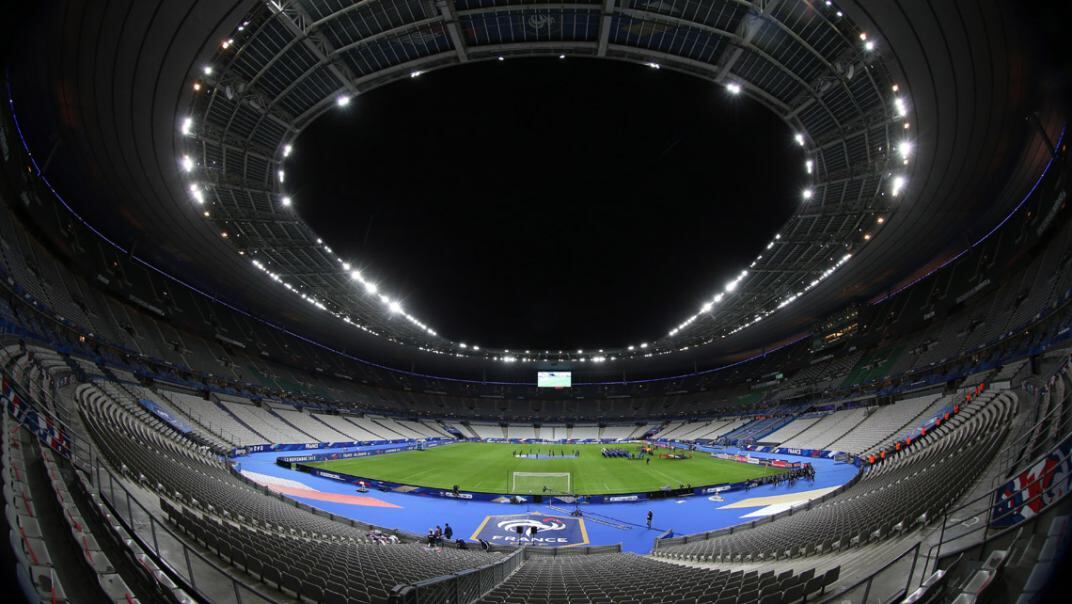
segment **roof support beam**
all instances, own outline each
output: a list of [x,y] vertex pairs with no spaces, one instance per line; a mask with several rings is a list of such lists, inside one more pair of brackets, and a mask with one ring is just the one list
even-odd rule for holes
[[607,53],[610,31],[612,24],[613,14],[615,7],[615,0],[604,0],[600,26],[597,50],[597,56],[604,57]]
[[327,68],[343,86],[348,86],[353,78],[352,74],[346,65],[337,60],[333,46],[321,33],[312,29],[309,25],[311,19],[299,2],[292,2],[281,9],[278,13],[280,20],[296,37],[317,59],[320,64],[325,64]]
[[781,0],[771,0],[766,6],[759,5],[757,14],[748,13],[742,19],[735,33],[741,38],[743,45],[735,47],[720,69],[715,81],[722,83],[732,68],[742,55],[744,51],[744,46],[749,46],[762,25],[763,13],[774,10]]
[[467,46],[461,34],[458,24],[458,20],[455,5],[453,1],[443,0],[438,0],[437,5],[446,25],[447,31],[457,54],[459,62],[464,63],[468,61],[468,53]]

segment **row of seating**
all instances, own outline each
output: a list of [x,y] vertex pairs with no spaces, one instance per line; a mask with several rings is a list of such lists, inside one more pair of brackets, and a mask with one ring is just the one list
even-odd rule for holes
[[839,567],[817,577],[813,568],[796,575],[792,569],[776,575],[774,571],[732,571],[697,568],[668,564],[632,554],[609,553],[563,557],[533,557],[525,560],[519,570],[479,600],[485,604],[564,604],[571,603],[616,604],[708,603],[725,604],[772,604],[802,601],[806,596],[822,592],[839,578]]
[[966,491],[985,467],[1003,440],[1009,419],[1015,411],[1015,394],[1005,392],[1000,394],[987,393],[966,406],[963,412],[886,461],[870,468],[861,480],[835,497],[810,509],[749,529],[657,548],[654,555],[676,558],[717,562],[759,561],[817,554],[858,546],[903,532],[932,520]]
[[112,383],[79,384],[76,396],[82,419],[104,457],[125,476],[160,495],[161,511],[183,532],[253,578],[285,592],[317,601],[380,602],[396,584],[417,581],[486,564],[500,556],[477,550],[426,547],[415,543],[382,544],[373,531],[305,511],[282,499],[268,496],[232,474],[225,461],[150,416],[140,415],[135,403],[119,404],[124,391]]
[[2,472],[3,491],[5,503],[5,514],[9,527],[9,542],[15,554],[16,564],[16,576],[21,590],[28,600],[39,601],[64,602],[68,601],[67,595],[59,579],[41,532],[36,506],[27,483],[26,466],[21,444],[21,427],[9,415],[6,408],[3,413],[1,442],[3,467]]
[[63,516],[74,542],[79,544],[81,553],[86,563],[96,574],[98,582],[107,598],[118,604],[133,604],[137,599],[100,546],[93,534],[89,529],[77,506],[73,501],[71,494],[61,475],[52,450],[38,442],[43,463],[48,475],[49,482],[58,504],[63,511]]
[[185,533],[247,575],[287,594],[317,602],[339,603],[348,602],[386,602],[392,589],[396,586],[456,572],[489,563],[501,555],[475,550],[461,550],[433,547],[415,543],[385,544],[370,542],[353,543],[269,532],[202,514],[181,506],[176,508],[165,501],[160,506],[165,515]]

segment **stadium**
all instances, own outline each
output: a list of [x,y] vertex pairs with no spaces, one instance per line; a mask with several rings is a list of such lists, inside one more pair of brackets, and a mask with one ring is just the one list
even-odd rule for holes
[[1069,8],[998,0],[114,0],[107,2],[43,1],[13,6],[4,22],[4,97],[0,115],[0,352],[4,513],[3,579],[14,602],[775,604],[781,602],[1057,602],[1072,532],[1072,242],[1067,135],[1072,70],[1064,47]]

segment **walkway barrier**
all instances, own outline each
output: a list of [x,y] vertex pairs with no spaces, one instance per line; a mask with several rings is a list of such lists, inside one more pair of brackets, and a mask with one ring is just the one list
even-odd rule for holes
[[136,540],[141,548],[151,553],[159,565],[185,585],[187,591],[197,595],[203,601],[231,604],[248,604],[273,603],[277,600],[235,579],[216,562],[188,546],[177,533],[154,516],[152,512],[115,477],[99,458],[94,458],[92,478],[99,491],[101,498],[115,517]]
[[572,557],[596,554],[621,553],[621,544],[617,545],[577,547],[541,547],[525,546],[514,548],[491,545],[489,551],[509,551],[510,553],[503,559],[479,568],[405,585],[396,586],[392,591],[389,602],[393,604],[437,604],[455,602],[459,603],[476,601],[500,584],[521,567],[527,559],[539,557]]
[[409,604],[463,602],[473,602],[489,592],[520,568],[524,562],[526,548],[519,548],[502,559],[485,566],[440,577],[430,579],[411,584],[396,586],[390,595],[389,602],[393,604]]

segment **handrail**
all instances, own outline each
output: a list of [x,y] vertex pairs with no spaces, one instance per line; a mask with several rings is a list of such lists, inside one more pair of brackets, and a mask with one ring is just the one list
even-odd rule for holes
[[[70,460],[76,467],[82,467],[80,457],[77,453],[80,451],[84,452],[90,450],[85,441],[83,435],[69,424],[61,419],[46,406],[39,403],[36,396],[32,395],[8,369],[0,366],[0,376],[7,378],[12,391],[18,394],[20,398],[32,407],[36,413],[43,414],[53,423],[60,428],[66,439],[70,444]],[[42,389],[42,391],[50,401],[55,409],[59,408],[52,394]]]
[[[1043,418],[1040,419],[1030,426],[1021,430],[1019,434],[1006,440],[1006,443],[995,454],[995,458],[1007,452],[1023,440],[1030,437],[1032,433],[1046,422],[1060,409],[1066,404],[1072,403],[1072,388],[1069,388],[1064,399],[1057,402],[1061,404],[1052,404],[1050,409]],[[1061,372],[1072,364],[1072,359],[1068,359],[1056,369],[1053,375],[1061,380]],[[1002,469],[1001,476],[994,477],[996,479],[1005,476],[1008,466]],[[1023,387],[1018,389],[1026,395],[1028,394]],[[1059,427],[1063,434],[1064,425],[1062,423]],[[1037,397],[1032,395],[1033,402],[1037,402]]]
[[[870,602],[869,596],[875,581],[879,576],[889,570],[911,554],[911,565],[908,572],[904,574],[904,587],[897,590],[894,596],[902,596],[908,593],[918,560],[918,555],[923,541],[919,541],[878,570],[847,587],[831,594],[822,600],[822,604],[847,601]],[[863,598],[849,600],[850,595],[863,588]],[[893,599],[888,595],[878,601],[888,602]]]
[[[963,503],[955,509],[947,509],[943,515],[941,529],[938,542],[933,544],[928,550],[925,563],[924,571],[932,559],[936,565],[943,546],[983,531],[982,541],[986,542],[993,523],[1005,519],[1016,511],[1014,510],[995,516],[995,497],[1000,491],[1001,486],[989,488],[978,496]],[[955,513],[973,506],[983,501],[986,506],[986,518],[980,527],[971,529],[957,535],[947,541],[945,537],[945,532],[949,525],[950,517]],[[1056,443],[1044,453],[1034,457],[1029,461],[1021,465],[1019,471],[1010,473],[1003,469],[1001,473],[1007,483],[1009,476],[1018,474],[1038,465],[1041,461],[1052,455],[1066,445],[1072,437],[1072,432],[1066,432],[1064,438]],[[1016,508],[1021,509],[1047,495],[1049,490],[1041,490],[1020,503]],[[1072,403],[1072,391],[1062,400],[1062,405]],[[1001,527],[1001,531],[1012,527]]]
[[419,604],[423,602],[473,602],[485,595],[504,581],[525,563],[527,547],[520,547],[503,558],[479,567],[407,584],[396,585],[392,590],[388,601],[394,604]]
[[[994,496],[999,493],[999,489],[990,489],[979,496],[965,503],[954,510],[949,510],[944,514],[939,541],[930,547],[927,554],[927,560],[937,560],[941,555],[942,547],[979,532],[983,531],[982,541],[986,541],[991,530],[994,522],[1002,520],[1017,512],[1013,510],[995,515]],[[982,522],[980,527],[971,529],[948,540],[945,539],[945,532],[951,514],[984,500],[987,504],[985,522]],[[1024,508],[1048,495],[1048,490],[1043,490],[1030,496],[1017,505],[1018,510]],[[1067,440],[1057,444],[1046,453],[1036,458],[1023,467],[1029,468],[1035,465],[1065,445]],[[1016,526],[1007,527],[1000,527],[999,532]]]
[[[1002,453],[1006,453],[1003,468],[991,479],[991,487],[1006,480],[1008,476],[1012,474],[1009,470],[1014,460],[1009,458],[1008,453],[1014,445],[1027,446],[1033,444],[1032,437],[1035,429],[1040,427],[1045,422],[1059,409],[1056,405],[1042,420],[1023,430],[1003,448],[995,453],[995,458],[999,457]],[[1062,419],[1058,426],[1058,434],[1064,434],[1068,432],[1066,428],[1072,427],[1072,414],[1067,421]],[[1062,406],[1072,403],[1072,396],[1066,396],[1061,403]]]
[[[82,443],[88,453],[88,467],[81,467],[98,492],[101,500],[127,533],[153,558],[154,562],[187,591],[197,594],[203,601],[220,601],[218,580],[230,581],[231,587],[227,592],[236,604],[262,602],[275,603],[275,599],[233,578],[219,565],[192,549],[139,502],[112,472],[77,431],[73,430],[37,401],[6,368],[0,366],[0,373],[8,379],[12,388],[34,412],[45,414],[65,429],[74,450],[75,443]],[[176,543],[180,546],[181,552],[171,551],[170,557],[159,546],[160,540],[170,538],[169,545]],[[213,585],[211,595],[197,586],[199,574],[206,585]],[[204,577],[205,572],[215,572],[213,578]],[[136,518],[135,506],[142,514]],[[7,409],[0,409],[0,413],[8,413]],[[107,490],[104,482],[107,477]],[[122,492],[117,494],[117,488]]]
[[[144,550],[150,553],[161,569],[165,569],[170,577],[204,601],[221,601],[220,581],[229,586],[224,592],[237,604],[248,602],[265,602],[276,604],[279,600],[236,578],[215,561],[190,547],[183,538],[161,521],[134,496],[101,458],[94,455],[94,471],[89,474],[101,498],[112,514],[139,545]],[[160,543],[166,539],[167,547],[161,548]],[[176,543],[180,550],[176,552],[171,549]]]

